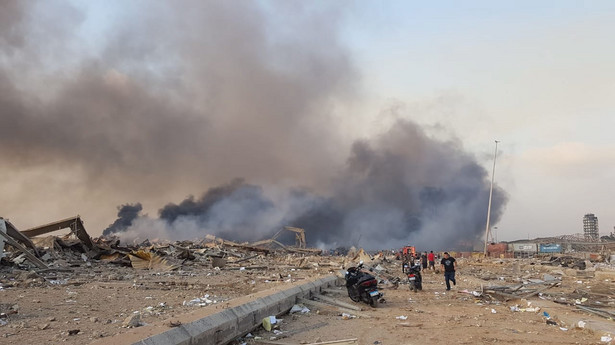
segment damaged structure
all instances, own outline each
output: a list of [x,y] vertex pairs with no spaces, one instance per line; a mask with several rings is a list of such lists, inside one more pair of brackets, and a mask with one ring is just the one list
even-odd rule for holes
[[[204,342],[208,344],[340,344],[364,341],[350,333],[339,334],[341,322],[356,322],[359,329],[372,319],[386,318],[389,313],[429,311],[421,315],[441,320],[450,307],[438,309],[442,302],[458,307],[465,314],[474,306],[484,306],[494,311],[511,313],[509,318],[538,318],[553,305],[567,308],[567,314],[589,324],[591,317],[607,320],[614,314],[615,296],[615,266],[607,248],[599,255],[587,252],[566,252],[565,247],[546,243],[519,242],[517,247],[507,244],[492,245],[502,256],[457,255],[462,272],[457,283],[462,287],[449,297],[443,292],[441,275],[424,271],[424,292],[411,293],[393,251],[369,253],[362,249],[351,248],[340,255],[331,255],[306,246],[306,230],[299,228],[283,228],[269,239],[241,243],[209,235],[198,240],[167,242],[145,240],[139,243],[123,244],[114,236],[90,238],[82,219],[76,216],[22,231],[6,219],[0,219],[0,232],[5,256],[0,267],[0,336],[12,339],[10,343],[23,343],[37,338],[70,344],[97,343],[145,344],[138,338],[128,341],[132,329],[156,327],[164,334],[185,334],[192,332],[214,332],[203,325],[209,322],[191,320],[183,316],[199,310],[236,315],[249,307],[243,304],[260,297],[276,305],[275,311],[265,308],[254,313],[274,313],[265,318],[278,317],[275,324],[249,318],[251,325],[246,325],[243,319],[229,320],[230,324],[242,324],[241,332],[231,334],[225,322],[221,324],[226,331],[218,335],[224,342]],[[343,285],[344,270],[361,262],[378,281],[378,289],[386,293],[382,305],[375,309],[351,301]],[[397,315],[394,327],[411,328],[429,335],[434,331]],[[573,327],[571,320],[550,315],[545,326]],[[576,334],[576,342],[585,343],[594,335]],[[69,228],[70,234],[53,237],[50,232]],[[285,244],[278,240],[284,237],[288,243],[289,236],[294,237],[294,244]],[[521,250],[534,254],[513,257]],[[316,288],[313,282],[328,282]],[[485,317],[479,308],[477,319]],[[314,319],[305,325],[304,319]]]

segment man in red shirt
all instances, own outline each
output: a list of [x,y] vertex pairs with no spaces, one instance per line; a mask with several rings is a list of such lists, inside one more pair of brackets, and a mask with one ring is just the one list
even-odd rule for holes
[[433,252],[434,251],[430,251],[430,252],[427,256],[427,258],[429,262],[429,268],[433,270],[435,270],[435,256]]

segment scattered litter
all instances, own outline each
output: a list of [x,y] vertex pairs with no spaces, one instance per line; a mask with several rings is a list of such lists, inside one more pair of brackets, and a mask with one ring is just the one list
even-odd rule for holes
[[290,309],[289,313],[291,314],[298,313],[304,314],[310,312],[310,309],[302,305],[298,305],[296,304]]
[[275,316],[267,316],[269,317],[265,317],[262,321],[262,325],[264,329],[270,332],[272,330],[273,324],[274,326],[277,322],[278,321]]
[[183,301],[182,305],[187,306],[201,306],[199,307],[207,306],[211,304],[216,303],[217,301],[209,299],[210,295],[209,294],[205,294],[202,298],[195,298],[189,301]]
[[356,315],[352,315],[347,313],[342,313],[341,315],[343,320],[353,319],[356,318]]
[[396,319],[401,320],[407,320],[408,316],[402,315],[401,316],[397,316]]

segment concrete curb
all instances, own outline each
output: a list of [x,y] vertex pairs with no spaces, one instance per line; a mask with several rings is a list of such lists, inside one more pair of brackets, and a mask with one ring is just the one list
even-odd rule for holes
[[326,277],[284,290],[220,312],[149,337],[134,343],[134,345],[220,345],[225,344],[242,335],[251,331],[261,323],[263,318],[273,315],[280,315],[286,312],[295,304],[298,297],[308,298],[310,294],[335,284],[339,279],[335,276],[326,276]]

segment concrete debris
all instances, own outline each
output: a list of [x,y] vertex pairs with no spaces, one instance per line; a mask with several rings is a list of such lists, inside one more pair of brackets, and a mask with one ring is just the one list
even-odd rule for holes
[[9,221],[0,217],[0,223],[3,223],[2,227],[6,230],[4,231],[0,231],[1,234],[0,237],[4,237],[5,241],[9,240],[13,240],[20,243],[28,248],[32,249],[37,257],[40,256],[33,242],[25,235],[21,232]]
[[[168,327],[182,327],[179,315],[203,308],[224,310],[231,300],[273,287],[277,287],[329,273],[338,273],[360,261],[378,280],[379,289],[394,289],[407,282],[401,278],[401,262],[383,252],[369,253],[361,248],[335,251],[349,254],[345,256],[328,255],[302,247],[300,239],[295,246],[257,243],[239,243],[207,235],[199,240],[167,243],[151,239],[124,245],[115,236],[84,239],[85,227],[74,218],[27,230],[46,233],[29,232],[24,242],[7,234],[19,247],[7,242],[4,246],[0,278],[0,326],[5,325],[7,329],[26,321],[38,332],[62,333],[62,338],[49,341],[65,342],[68,329],[76,330],[79,335],[68,340],[70,344],[90,342],[79,338],[107,336],[122,331],[120,327],[135,328],[162,318]],[[539,318],[541,328],[548,321],[558,326],[555,330],[591,327],[591,323],[577,319],[567,322],[551,317],[540,320],[543,311],[553,311],[538,302],[549,303],[571,310],[571,314],[613,320],[615,315],[611,308],[615,305],[615,263],[594,261],[585,254],[523,259],[459,258],[458,262],[462,270],[458,278],[459,289],[445,293],[440,290],[424,292],[443,301],[451,299],[466,299],[486,308],[485,317],[503,318],[507,314]],[[307,298],[292,301],[287,319],[300,319],[323,314],[354,323],[374,316],[371,310],[361,311],[362,305],[352,304],[344,288],[326,289]],[[248,343],[260,336],[265,339],[288,337],[291,332],[280,319],[273,316],[262,319],[262,329]],[[421,327],[401,317],[422,304],[421,298],[412,299],[411,309],[394,314],[391,318],[400,315],[396,324],[401,327]],[[63,308],[71,311],[51,321],[50,314],[36,314],[50,300],[55,301],[50,308]],[[64,225],[71,219],[71,233],[66,236],[50,236],[47,230]],[[474,286],[464,285],[466,275],[482,282]],[[106,305],[115,302],[122,305],[109,312]],[[28,303],[29,307],[21,311],[17,304]],[[34,263],[37,258],[44,266]],[[388,305],[397,303],[393,298]]]
[[136,312],[126,318],[122,324],[122,327],[127,328],[134,328],[138,327],[143,326],[143,324],[141,320],[141,314],[138,312]]
[[[20,232],[9,222],[1,218],[0,219],[0,228],[3,230],[0,230],[0,239],[3,243],[3,252],[4,250],[4,243],[5,243],[16,249],[19,252],[23,253],[22,255],[35,265],[40,268],[46,269],[47,268],[46,264],[39,259],[40,255],[32,242]],[[18,241],[20,241],[28,246],[33,249],[34,253],[31,253],[27,248],[22,246]],[[23,260],[20,262],[23,263]],[[4,253],[2,256],[4,257]]]
[[587,266],[586,260],[583,258],[577,258],[570,256],[553,256],[547,261],[542,261],[541,263],[542,265],[559,266],[564,267],[575,268],[581,270],[585,270]]
[[22,233],[30,238],[51,232],[68,228],[76,236],[81,240],[84,245],[91,250],[95,249],[94,245],[89,235],[86,231],[83,223],[80,216],[76,216],[47,224],[33,228],[22,231]]

